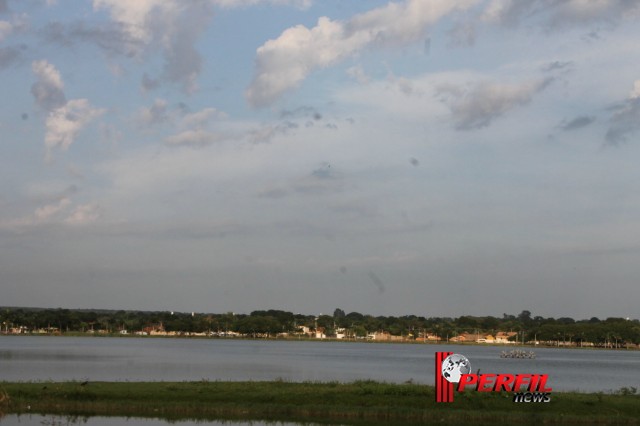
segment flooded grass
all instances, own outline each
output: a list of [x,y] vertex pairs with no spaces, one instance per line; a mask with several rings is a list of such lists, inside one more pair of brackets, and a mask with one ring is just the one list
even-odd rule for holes
[[514,403],[512,394],[467,392],[455,395],[455,403],[436,404],[434,387],[415,384],[394,384],[369,381],[358,381],[351,383],[325,382],[219,382],[199,381],[195,382],[68,382],[0,383],[0,393],[5,396],[0,406],[0,412],[7,414],[20,414],[29,413],[92,416],[151,417],[172,420],[186,419],[209,420],[219,419],[234,420],[260,420],[352,424],[420,424],[436,422],[447,424],[475,423],[554,424],[640,424],[640,395],[626,393],[606,394],[553,393],[550,403]]

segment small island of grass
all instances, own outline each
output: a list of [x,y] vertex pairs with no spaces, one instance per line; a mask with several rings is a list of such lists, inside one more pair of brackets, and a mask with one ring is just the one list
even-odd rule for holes
[[196,382],[62,382],[0,383],[0,414],[20,414],[28,413],[91,416],[151,417],[172,420],[188,419],[205,420],[223,419],[232,420],[259,420],[352,424],[422,424],[436,422],[444,424],[544,424],[640,424],[640,396],[632,388],[609,394],[553,393],[550,403],[514,403],[512,394],[467,392],[456,395],[454,404],[435,403],[434,387],[412,383],[398,384],[363,381],[349,383],[327,382],[219,382],[200,381]]

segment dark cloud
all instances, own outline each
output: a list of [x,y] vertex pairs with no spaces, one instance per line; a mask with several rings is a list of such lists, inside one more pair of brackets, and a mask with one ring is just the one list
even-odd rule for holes
[[567,70],[573,67],[573,62],[571,61],[554,61],[549,63],[542,67],[542,71],[546,72],[550,72],[563,70]]
[[8,4],[7,0],[0,0],[0,13],[6,13],[9,11]]
[[310,106],[302,106],[292,110],[282,110],[280,113],[280,118],[311,118],[317,121],[322,119],[322,114],[314,108]]
[[40,35],[42,39],[46,42],[59,45],[65,47],[72,47],[74,44],[74,40],[69,36],[68,31],[67,25],[63,24],[59,22],[50,22],[40,31]]
[[614,108],[614,112],[610,120],[610,125],[605,136],[606,142],[607,144],[616,146],[628,140],[629,136],[639,130],[640,130],[640,97],[636,97],[628,100],[622,104]]
[[191,112],[191,108],[187,104],[183,102],[179,102],[177,105],[177,107],[181,114],[185,115],[190,113]]
[[65,188],[59,196],[59,198],[70,197],[76,194],[80,191],[80,188],[74,184],[72,184]]
[[579,129],[587,126],[594,122],[597,119],[593,116],[579,116],[570,121],[566,123],[561,124],[562,130],[566,131],[570,131]]
[[601,38],[598,32],[594,30],[594,31],[589,32],[586,36],[587,38],[587,40],[598,40]]
[[467,21],[469,22],[462,22],[458,23],[451,28],[448,32],[449,41],[449,45],[455,47],[463,47],[470,46],[474,45],[477,35],[477,30],[476,26],[473,22]]
[[290,121],[285,121],[274,125],[267,125],[253,131],[251,131],[248,136],[251,143],[266,143],[270,142],[273,137],[289,133],[292,130],[299,128],[299,126],[297,123]]
[[541,80],[519,84],[509,84],[482,82],[477,84],[469,90],[456,86],[443,86],[437,89],[437,94],[443,96],[443,101],[448,104],[451,110],[456,130],[472,130],[489,126],[493,120],[503,115],[514,108],[530,103],[534,95],[543,90],[552,82],[553,77]]
[[303,195],[319,195],[342,191],[343,187],[343,182],[339,175],[337,176],[330,164],[325,162],[315,169],[307,176],[295,178],[288,184],[283,187],[268,188],[257,195],[262,198],[279,199],[291,196],[298,194]]
[[385,286],[383,282],[379,277],[379,276],[372,271],[369,271],[368,274],[367,274],[373,284],[377,289],[380,294],[384,293],[386,289]]
[[574,25],[597,23],[615,24],[625,17],[639,9],[639,3],[634,0],[611,0],[600,2],[589,2],[558,0],[531,0],[529,1],[516,1],[504,2],[496,12],[490,15],[492,19],[503,25],[512,27],[519,25],[526,20],[549,29],[559,29]]
[[312,171],[311,175],[316,178],[321,179],[329,179],[333,177],[331,167],[332,166],[328,163],[323,163],[320,167]]
[[78,22],[65,24],[58,22],[52,22],[43,28],[40,33],[41,37],[47,42],[70,48],[74,47],[77,43],[86,43],[95,44],[105,52],[111,55],[123,55],[129,57],[135,56],[142,46],[138,40],[130,36],[122,24],[113,23],[109,24],[91,25],[87,25],[82,22]]
[[[288,128],[292,128],[298,127],[304,120],[304,127],[311,128],[309,127],[314,127],[316,123],[323,119],[323,115],[313,107],[309,106],[303,106],[290,110],[280,110],[280,119],[288,119],[284,123],[289,123]],[[294,127],[292,125],[292,124],[296,126]],[[294,121],[291,120],[298,120]]]
[[[169,43],[164,49],[165,64],[164,69],[165,77],[172,82],[182,84],[185,92],[190,93],[194,92],[196,88],[196,80],[202,70],[202,57],[195,48],[195,43],[208,24],[213,15],[213,11],[209,2],[192,2],[177,19],[174,25],[172,36],[168,38]],[[162,19],[153,26],[154,33],[163,34],[165,23]]]
[[160,85],[160,84],[159,80],[151,78],[147,73],[144,73],[142,78],[141,81],[141,87],[144,92],[148,92],[157,89]]
[[90,43],[96,45],[109,55],[122,55],[128,57],[140,57],[149,53],[160,52],[164,58],[163,79],[182,85],[185,92],[192,93],[196,90],[196,81],[202,70],[202,58],[195,48],[197,40],[207,27],[213,15],[212,2],[199,1],[181,3],[167,0],[154,5],[147,14],[140,19],[129,13],[131,9],[136,9],[134,2],[118,5],[114,2],[104,2],[100,8],[109,10],[112,19],[110,23],[90,24],[79,22],[66,24],[52,23],[46,26],[41,32],[41,36],[45,41],[72,48],[77,43]]
[[14,46],[0,48],[0,70],[8,67],[15,64],[21,59],[22,53],[22,49]]
[[278,199],[286,197],[289,193],[285,190],[280,188],[274,188],[266,190],[258,194],[259,197],[274,199]]

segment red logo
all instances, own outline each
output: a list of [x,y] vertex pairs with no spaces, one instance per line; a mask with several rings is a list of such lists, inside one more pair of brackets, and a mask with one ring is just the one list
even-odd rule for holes
[[[470,374],[471,366],[469,361],[465,356],[448,352],[435,352],[435,372],[436,402],[454,402],[454,389],[458,392],[462,392],[468,387],[472,387],[475,391],[484,392],[498,392],[505,391],[514,393],[514,402],[549,402],[552,388],[547,387],[548,374]],[[526,392],[521,391],[526,386]]]
[[454,386],[453,382],[449,382],[446,377],[442,373],[442,365],[444,360],[449,356],[453,354],[452,352],[436,352],[435,363],[436,391],[436,402],[453,402],[453,394]]

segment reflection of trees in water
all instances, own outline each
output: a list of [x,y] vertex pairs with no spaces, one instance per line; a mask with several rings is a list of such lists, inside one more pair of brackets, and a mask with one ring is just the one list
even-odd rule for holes
[[2,419],[6,414],[10,398],[6,391],[4,389],[0,389],[0,419]]
[[[50,426],[65,426],[82,424],[86,424],[89,418],[86,416],[74,416],[52,416],[49,418],[44,418],[39,422],[43,425]],[[10,397],[6,390],[0,388],[0,421],[6,416],[9,411]]]

